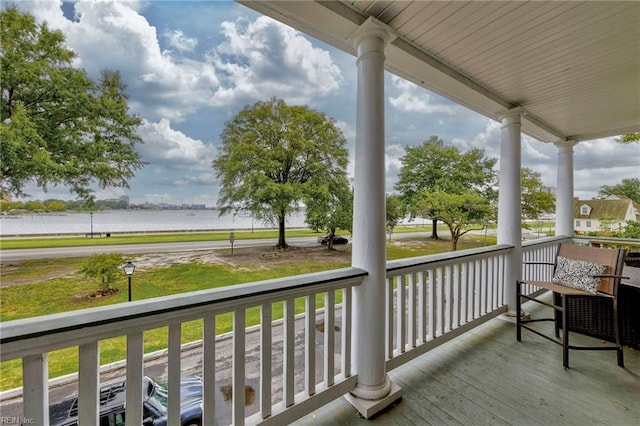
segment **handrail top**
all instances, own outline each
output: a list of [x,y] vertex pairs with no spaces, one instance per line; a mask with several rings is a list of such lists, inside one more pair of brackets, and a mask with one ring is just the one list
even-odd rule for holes
[[416,257],[404,259],[400,259],[387,262],[387,273],[392,272],[406,268],[414,267],[420,265],[427,265],[442,262],[488,254],[503,251],[508,251],[514,248],[514,245],[504,244],[470,249]]
[[554,236],[541,238],[532,240],[523,241],[522,246],[523,248],[540,245],[549,245],[554,243],[558,243],[571,240],[571,237],[563,235],[557,235],[559,236]]
[[635,248],[640,247],[640,239],[634,238],[607,237],[595,236],[579,235],[571,237],[575,240],[582,242],[586,242],[604,244],[613,245],[634,247]]
[[15,320],[0,323],[0,345],[22,338],[26,335],[44,335],[53,330],[59,331],[113,323],[156,315],[160,313],[175,312],[191,308],[236,300],[249,296],[260,296],[322,284],[355,280],[369,274],[364,270],[354,267],[338,269],[266,280],[211,289],[122,303],[99,307]]

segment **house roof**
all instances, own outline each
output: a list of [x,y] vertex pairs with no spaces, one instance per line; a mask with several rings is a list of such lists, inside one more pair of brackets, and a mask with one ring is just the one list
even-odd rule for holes
[[548,2],[438,1],[256,1],[238,0],[243,4],[354,55],[352,37],[357,28],[369,18],[375,18],[396,37],[385,51],[387,69],[393,73],[493,119],[498,119],[505,110],[522,107],[522,131],[542,141],[587,140],[640,131],[640,1],[613,2],[567,1]]
[[[595,219],[600,220],[604,219],[617,220],[625,220],[629,205],[633,202],[625,197],[620,199],[606,199],[584,200],[578,200],[574,205],[574,218],[579,219]],[[591,210],[588,215],[581,214],[581,207],[585,205],[589,206]]]

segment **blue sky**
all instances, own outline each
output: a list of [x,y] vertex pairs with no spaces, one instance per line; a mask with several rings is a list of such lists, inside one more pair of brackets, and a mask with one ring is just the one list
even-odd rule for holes
[[[304,104],[335,119],[347,139],[352,157],[355,137],[356,73],[355,58],[231,1],[73,1],[15,1],[17,7],[65,34],[68,47],[79,53],[75,65],[84,68],[93,78],[106,68],[120,71],[130,97],[130,109],[145,121],[139,131],[145,143],[137,148],[143,159],[149,163],[130,182],[131,189],[115,188],[95,192],[99,199],[128,195],[132,202],[216,204],[218,185],[211,163],[215,158],[224,124],[246,105],[276,96],[291,104]],[[481,146],[489,156],[499,157],[500,127],[498,123],[387,73],[386,78],[386,185],[389,192],[393,191],[405,146],[420,144],[432,135],[438,135],[446,142],[463,150]],[[610,138],[579,143],[575,148],[575,195],[585,199],[595,196],[601,186],[617,184],[624,178],[640,178],[640,143],[621,147]],[[555,186],[557,155],[555,146],[523,136],[523,165],[540,173],[546,186]],[[55,198],[74,199],[66,188],[52,187],[45,193],[32,186],[28,191],[35,199]]]

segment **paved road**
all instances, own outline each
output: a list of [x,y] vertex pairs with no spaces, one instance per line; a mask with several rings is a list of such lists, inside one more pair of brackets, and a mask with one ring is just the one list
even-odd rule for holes
[[[116,252],[125,254],[156,253],[224,249],[230,249],[230,241],[225,240],[221,241],[208,241],[186,242],[142,244],[112,245],[54,248],[21,249],[0,250],[0,261],[11,261],[33,259],[86,257],[96,253],[112,253]],[[238,248],[262,246],[273,246],[277,243],[276,239],[261,239],[235,239],[234,248]],[[310,237],[287,237],[287,244],[298,246],[311,246],[318,245],[316,236]],[[427,235],[427,231],[423,232],[400,233],[393,234],[392,239],[410,238]],[[439,232],[447,239],[448,232]]]
[[[230,249],[230,241],[200,241],[198,242],[186,242],[118,245],[108,245],[75,247],[53,248],[22,249],[0,250],[0,257],[2,261],[10,261],[32,259],[83,257],[89,256],[95,253],[112,253],[117,252],[125,254],[132,254],[189,251],[221,249]],[[262,246],[272,246],[276,244],[276,239],[248,239],[234,241],[234,248]],[[291,237],[287,239],[288,244],[300,246],[317,244],[316,237]]]

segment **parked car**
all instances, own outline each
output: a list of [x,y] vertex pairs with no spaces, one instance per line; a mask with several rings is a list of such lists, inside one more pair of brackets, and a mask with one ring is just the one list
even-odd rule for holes
[[[346,244],[348,243],[348,239],[339,235],[334,235],[333,238],[333,244]],[[329,240],[332,237],[329,235],[326,235],[318,237],[317,242],[324,245],[328,244]]]
[[[167,406],[168,392],[166,386],[157,380],[144,376],[143,385],[143,426],[167,426]],[[202,422],[202,411],[203,383],[200,377],[186,377],[181,382],[181,426],[200,426]],[[121,382],[101,389],[100,394],[100,426],[125,426],[125,383]],[[78,426],[78,397],[73,397],[50,406],[50,426]]]

